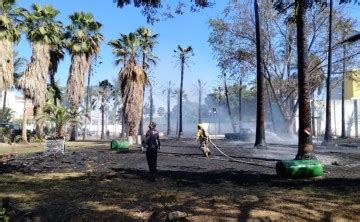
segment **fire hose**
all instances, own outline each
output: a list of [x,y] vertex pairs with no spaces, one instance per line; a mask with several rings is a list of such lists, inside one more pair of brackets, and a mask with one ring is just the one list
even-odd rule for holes
[[[233,161],[241,163],[249,164],[252,165],[261,166],[265,167],[263,166],[269,167],[271,166],[268,166],[259,164],[252,162],[241,160],[234,158],[228,155],[221,150],[209,137],[209,141],[220,153],[231,161]],[[275,168],[273,167],[271,167],[271,168]]]

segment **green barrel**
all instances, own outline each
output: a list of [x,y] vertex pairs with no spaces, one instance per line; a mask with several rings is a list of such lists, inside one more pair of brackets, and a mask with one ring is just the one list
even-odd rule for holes
[[129,145],[128,141],[116,140],[112,140],[111,143],[111,149],[116,150],[121,150],[119,151],[127,150],[129,149]]
[[317,160],[284,160],[282,161],[278,161],[276,164],[276,171],[279,176],[289,178],[306,178],[322,176],[323,174],[323,165]]

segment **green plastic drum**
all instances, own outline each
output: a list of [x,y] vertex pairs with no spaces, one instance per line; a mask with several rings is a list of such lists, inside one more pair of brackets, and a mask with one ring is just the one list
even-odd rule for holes
[[276,163],[276,171],[279,176],[289,178],[307,178],[323,176],[323,165],[317,160],[286,160],[288,161],[283,160],[285,161],[280,161]]
[[128,141],[118,140],[112,140],[111,143],[111,149],[116,150],[122,151],[127,150],[129,149],[129,145]]

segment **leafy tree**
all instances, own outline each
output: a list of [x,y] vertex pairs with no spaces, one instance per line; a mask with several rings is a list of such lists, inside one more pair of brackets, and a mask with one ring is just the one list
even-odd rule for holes
[[[96,21],[91,13],[81,12],[76,12],[70,16],[72,23],[71,25],[67,26],[66,41],[66,46],[71,56],[71,65],[69,71],[69,75],[67,83],[67,93],[69,97],[72,111],[77,112],[84,96],[85,86],[85,79],[88,74],[92,61],[99,52],[100,48],[100,44],[103,39],[103,37],[100,31],[102,24]],[[72,128],[70,140],[73,141],[76,137],[76,125],[72,125]]]

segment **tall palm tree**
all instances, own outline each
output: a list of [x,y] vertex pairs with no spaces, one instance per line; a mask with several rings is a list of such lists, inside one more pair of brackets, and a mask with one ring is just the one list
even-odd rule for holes
[[[121,57],[126,53],[126,60],[124,64],[124,67],[120,70],[119,75],[120,87],[123,105],[123,112],[128,129],[129,134],[134,140],[137,133],[142,111],[143,103],[143,95],[144,85],[149,83],[148,77],[145,71],[142,67],[137,64],[138,50],[139,52],[140,42],[136,33],[131,32],[127,35],[122,35],[121,39],[113,40],[109,43],[112,48],[113,46],[113,53],[117,58]],[[116,42],[122,42],[121,45],[112,44]],[[115,48],[118,46],[123,48]],[[119,54],[120,50],[122,52]]]
[[295,11],[295,18],[297,29],[297,42],[298,72],[298,89],[299,111],[299,126],[298,135],[299,139],[298,144],[298,151],[295,159],[300,159],[311,158],[313,155],[313,150],[311,123],[310,95],[309,76],[308,72],[306,70],[308,65],[307,39],[305,34],[306,12],[309,3],[305,0],[299,0],[295,2],[296,13]]
[[[128,35],[120,34],[120,38],[115,40],[112,40],[107,44],[113,48],[112,52],[115,56],[115,59],[114,64],[117,66],[122,65],[123,68],[125,68],[128,56],[130,54],[129,49],[130,48],[126,46],[125,40],[127,36]],[[120,113],[121,115],[121,126],[122,124],[121,137],[123,138],[125,134],[126,129],[125,129],[127,126],[125,120],[125,115],[122,109]],[[118,94],[121,98],[121,89],[120,84],[121,86],[120,80],[117,82],[119,86],[118,88],[117,86]]]
[[256,53],[257,75],[257,101],[256,124],[256,128],[255,147],[262,147],[266,146],[265,137],[265,129],[264,125],[265,117],[264,92],[264,75],[263,71],[262,52],[261,38],[260,27],[260,20],[258,4],[258,0],[254,0],[255,23],[256,35]]
[[15,0],[2,0],[0,3],[0,56],[0,89],[4,90],[3,110],[5,110],[6,104],[7,91],[13,84],[14,62],[13,45],[19,41],[21,33],[20,22],[19,24],[16,20],[17,13],[15,7]]
[[[67,48],[71,56],[71,65],[69,70],[69,74],[67,82],[67,93],[69,97],[72,112],[74,113],[78,112],[80,104],[84,96],[86,75],[87,75],[93,59],[99,52],[100,48],[100,44],[103,39],[103,37],[100,31],[102,24],[96,21],[91,13],[81,12],[76,12],[70,16],[72,24],[67,27],[66,39],[67,43]],[[73,124],[72,127],[70,139],[72,141],[76,139],[76,125]]]
[[101,100],[101,105],[100,107],[102,123],[101,130],[101,140],[103,140],[105,139],[104,128],[104,117],[107,104],[108,103],[113,90],[113,86],[108,80],[104,80],[100,82],[99,83],[99,96]]
[[184,48],[179,45],[178,44],[178,49],[173,51],[178,55],[178,56],[180,64],[181,72],[180,91],[179,102],[179,129],[178,136],[179,138],[182,137],[183,132],[182,125],[182,108],[183,90],[183,85],[184,71],[184,67],[188,60],[190,56],[193,56],[193,50],[191,46]]
[[328,59],[327,70],[326,91],[326,109],[325,132],[323,144],[326,145],[332,142],[331,127],[331,74],[332,64],[331,66],[332,60],[332,27],[333,7],[333,0],[330,0],[330,6],[329,11],[330,15],[329,16],[329,31],[328,36],[329,34],[328,45]]
[[[19,87],[33,100],[36,115],[42,114],[43,110],[42,110],[45,105],[48,77],[54,64],[51,63],[51,52],[52,50],[61,46],[63,36],[62,23],[54,19],[60,12],[50,5],[42,6],[38,4],[32,4],[32,13],[24,9],[21,9],[21,15],[24,19],[23,25],[25,26],[28,40],[32,43],[32,54],[30,62],[21,76],[18,82]],[[41,137],[43,134],[42,125],[42,121],[38,121],[36,124],[37,136]]]
[[[157,57],[152,54],[153,49],[157,41],[159,34],[152,34],[150,29],[142,27],[136,31],[140,42],[140,46],[142,57],[142,66],[143,70],[147,71],[149,69],[150,65],[150,64],[155,65],[156,65],[156,63]],[[153,118],[153,99],[152,88],[152,84],[150,84],[150,122],[152,122]],[[142,107],[142,112],[139,130],[139,135],[143,135],[143,109]],[[143,93],[144,94],[145,92],[145,88]],[[143,94],[143,98],[144,100],[144,96]]]
[[167,96],[167,135],[169,136],[171,132],[170,118],[171,110],[170,111],[171,103],[171,96],[173,92],[172,87],[173,89],[173,86],[170,80],[168,84],[168,85],[162,92],[162,94]]

